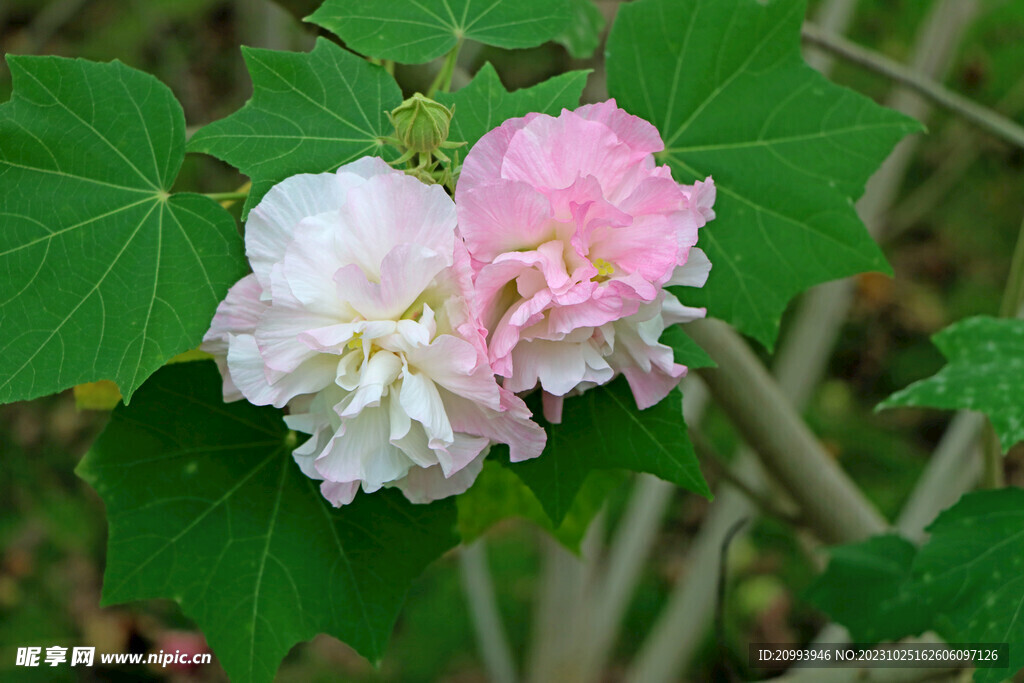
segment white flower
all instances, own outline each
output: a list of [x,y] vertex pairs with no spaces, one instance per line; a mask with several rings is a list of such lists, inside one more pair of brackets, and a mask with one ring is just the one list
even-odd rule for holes
[[486,358],[485,334],[472,307],[471,267],[461,241],[455,235],[455,205],[439,186],[428,186],[371,157],[341,167],[336,173],[296,175],[275,186],[251,212],[246,227],[246,250],[254,272],[235,285],[219,308],[202,347],[216,357],[224,379],[225,400],[244,398],[256,404],[290,408],[287,425],[312,436],[293,453],[306,475],[323,481],[321,492],[335,505],[350,503],[360,485],[367,492],[396,485],[415,503],[460,493],[473,482],[491,442],[509,443],[513,461],[539,456],[546,438],[521,400],[497,385]]

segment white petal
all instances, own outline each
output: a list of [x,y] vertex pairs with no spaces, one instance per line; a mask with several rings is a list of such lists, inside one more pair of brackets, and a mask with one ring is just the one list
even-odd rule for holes
[[440,466],[435,466],[426,468],[418,467],[410,469],[406,477],[400,480],[395,484],[412,503],[423,504],[463,493],[470,488],[482,469],[485,453],[476,458],[450,477],[445,477]]
[[348,263],[355,263],[370,280],[378,281],[384,257],[397,245],[406,243],[418,245],[445,256],[454,254],[456,217],[454,203],[439,185],[427,185],[400,172],[394,175],[382,175],[373,177],[360,187],[349,192],[347,202],[340,212],[341,226],[336,234],[338,252],[346,255]]
[[355,496],[361,483],[357,481],[349,482],[329,482],[325,481],[321,485],[320,489],[323,496],[335,507],[340,507],[351,503]]
[[684,265],[676,267],[665,286],[670,286],[674,285],[679,286],[701,287],[705,284],[710,272],[712,265],[710,261],[703,250],[694,247],[689,250],[688,260]]
[[352,417],[368,406],[380,404],[380,400],[390,386],[397,378],[403,367],[402,360],[392,353],[385,351],[378,351],[370,357],[361,369],[358,389],[346,399],[343,409],[337,413],[342,417]]
[[336,432],[324,453],[319,456],[315,463],[316,469],[326,480],[340,482],[363,481],[367,490],[375,489],[386,483],[403,477],[412,463],[401,450],[391,444],[389,438],[388,409],[383,407],[369,407],[360,412],[358,416],[344,420],[341,428]]
[[485,437],[496,443],[504,443],[510,446],[510,461],[517,462],[535,457],[542,453],[546,442],[546,433],[539,425],[531,420],[531,413],[522,400],[509,391],[501,389],[501,411],[494,411],[486,408],[478,403],[455,395],[446,391],[442,391],[443,400],[454,429],[459,433]]
[[665,326],[678,323],[685,323],[706,317],[706,309],[702,307],[690,307],[682,305],[674,296],[667,296],[663,304],[662,313],[661,313]]
[[272,384],[267,380],[265,363],[255,340],[251,335],[231,336],[227,360],[227,366],[235,385],[250,402],[256,405],[272,405],[281,408],[297,395],[314,393],[333,383],[336,372],[337,359],[331,356],[317,355],[299,364],[293,371],[282,376]]
[[246,253],[254,272],[265,292],[269,292],[270,286],[269,278],[272,265],[282,260],[288,245],[292,240],[296,226],[304,218],[340,208],[345,202],[348,191],[352,188],[367,182],[366,178],[354,173],[324,173],[320,174],[299,174],[288,178],[271,188],[258,204],[249,214],[245,229]]
[[366,319],[396,319],[401,317],[425,291],[435,277],[452,263],[453,253],[445,255],[415,244],[399,244],[388,252],[377,270],[372,272],[363,270],[357,265],[351,264],[339,269],[333,278],[337,284],[335,297],[345,302]]
[[229,346],[229,335],[252,334],[257,323],[266,308],[266,304],[260,300],[261,287],[253,274],[249,274],[230,288],[224,301],[220,303],[200,347],[204,351],[213,355],[223,379],[223,397],[225,401],[239,400],[244,397],[232,380],[227,365],[227,357]]
[[573,344],[568,339],[561,341],[548,341],[544,340],[522,341],[515,347],[512,356],[514,370],[512,377],[506,378],[505,387],[514,392],[524,391],[532,388],[539,382],[544,390],[555,395],[565,395],[583,381],[603,385],[612,379],[614,372],[590,340]]
[[430,447],[435,449],[452,443],[454,436],[452,428],[436,386],[430,379],[419,373],[407,368],[403,374],[400,398],[402,406],[410,417],[422,425],[428,437]]

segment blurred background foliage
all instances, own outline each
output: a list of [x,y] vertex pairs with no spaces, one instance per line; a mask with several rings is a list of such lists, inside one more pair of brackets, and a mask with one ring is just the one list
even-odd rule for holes
[[[830,451],[889,518],[899,511],[951,414],[911,409],[874,415],[873,405],[895,390],[937,371],[944,361],[928,337],[953,321],[972,315],[996,313],[1024,203],[1024,151],[973,130],[937,111],[886,220],[892,236],[885,249],[898,277],[867,274],[858,278],[856,301],[831,360],[828,376],[818,389],[805,417]],[[0,680],[76,678],[82,669],[15,670],[14,649],[20,645],[91,645],[104,652],[147,652],[193,645],[202,638],[172,603],[162,601],[98,608],[107,526],[101,501],[71,471],[105,423],[106,413],[77,410],[70,392],[44,399],[0,408]],[[120,61],[154,74],[175,91],[192,129],[239,109],[251,92],[239,45],[303,51],[311,47],[316,28],[299,21],[316,7],[316,0],[5,0],[0,3],[0,53],[51,54]],[[435,563],[412,590],[386,657],[377,670],[339,642],[324,636],[295,648],[278,673],[281,681],[485,681],[454,556]],[[746,678],[766,675],[744,669],[746,642],[804,643],[827,621],[800,598],[817,570],[807,551],[813,541],[781,522],[766,517],[732,549],[723,626],[727,647],[718,647],[711,634],[689,674],[694,680],[711,680],[727,661]],[[968,31],[945,84],[1024,125],[1024,0],[990,0]],[[688,547],[708,508],[704,499],[678,494],[630,607],[607,680],[615,680],[646,635],[674,582],[686,579]],[[523,660],[528,656],[543,533],[524,521],[508,520],[489,531],[489,556],[499,602],[514,649]],[[591,59],[575,59],[559,44],[524,51],[466,48],[461,65],[469,73],[491,60],[509,88],[530,85],[569,68],[595,68],[584,98],[604,98],[600,51]],[[931,3],[924,0],[859,0],[849,38],[898,60],[907,60],[916,33]],[[217,664],[189,669],[92,668],[78,680],[224,681]],[[228,192],[245,181],[236,171],[208,157],[188,155],[181,188]],[[881,100],[890,88],[885,79],[837,62],[833,79]],[[717,454],[732,454],[739,442],[723,416],[712,410],[703,429]],[[408,94],[424,87],[436,65],[398,68],[396,76]],[[1009,484],[1024,485],[1024,448],[1017,446],[1006,461]],[[614,529],[627,491],[621,487],[609,499],[605,529]],[[0,102],[10,95],[10,73],[0,64]],[[613,18],[617,2],[602,0],[597,4],[606,18]],[[708,462],[704,470],[713,484],[722,468]]]

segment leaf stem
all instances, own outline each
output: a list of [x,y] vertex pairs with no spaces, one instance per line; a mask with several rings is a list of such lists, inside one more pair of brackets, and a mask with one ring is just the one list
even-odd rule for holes
[[887,77],[927,98],[936,104],[973,123],[992,134],[1024,149],[1024,128],[1009,119],[946,88],[934,80],[924,77],[901,64],[878,53],[860,46],[842,37],[829,33],[810,23],[805,23],[802,32],[803,40],[859,66]]
[[205,196],[219,202],[227,201],[232,202],[243,200],[248,196],[249,192],[247,191],[224,192],[216,193],[204,193]]
[[[1007,282],[1002,299],[999,312],[1001,317],[1012,318],[1024,316],[1024,223],[1022,223],[1012,258]],[[1001,444],[990,421],[987,421],[983,433],[983,474],[981,484],[983,488],[992,489],[1005,487],[1004,458]]]
[[1010,270],[1000,309],[1000,315],[1005,318],[1022,317],[1024,306],[1024,221],[1022,223],[1011,262]]
[[428,90],[427,97],[433,97],[438,91],[447,93],[450,89],[456,65],[459,52],[463,41],[460,39],[452,49],[447,54],[440,70]]

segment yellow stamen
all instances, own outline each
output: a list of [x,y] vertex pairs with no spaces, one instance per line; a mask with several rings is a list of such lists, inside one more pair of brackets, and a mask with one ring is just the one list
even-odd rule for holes
[[597,269],[597,277],[608,277],[614,274],[615,270],[614,266],[604,259],[598,258],[592,263]]
[[349,349],[356,350],[361,349],[363,345],[362,336],[362,332],[356,332],[353,336],[353,338],[348,342],[347,347]]

